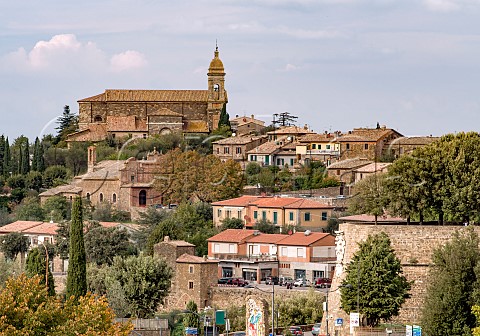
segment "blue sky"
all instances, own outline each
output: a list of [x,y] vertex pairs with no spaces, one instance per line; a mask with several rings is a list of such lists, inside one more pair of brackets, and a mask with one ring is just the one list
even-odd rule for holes
[[287,111],[299,117],[299,125],[307,124],[316,131],[347,131],[355,127],[375,127],[377,122],[396,129],[404,135],[439,135],[452,132],[478,130],[480,118],[480,0],[208,0],[166,1],[161,0],[10,1],[3,3],[0,15],[0,132],[14,138],[22,134],[32,137],[53,131],[52,120],[62,113],[64,105],[69,105],[72,111],[78,112],[77,100],[98,94],[107,89],[206,89],[206,73],[218,38],[220,55],[227,72],[226,82],[229,98],[228,111],[231,116],[252,114],[271,122],[271,114]]

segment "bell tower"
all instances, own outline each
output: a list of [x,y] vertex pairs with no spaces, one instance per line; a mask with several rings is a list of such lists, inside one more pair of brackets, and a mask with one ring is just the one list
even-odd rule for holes
[[214,58],[211,60],[207,76],[208,76],[208,108],[207,106],[208,118],[209,130],[212,131],[218,127],[219,116],[221,111],[223,107],[228,101],[227,97],[227,93],[224,86],[225,80],[225,72],[223,63],[219,57],[218,45],[217,44],[214,54]]

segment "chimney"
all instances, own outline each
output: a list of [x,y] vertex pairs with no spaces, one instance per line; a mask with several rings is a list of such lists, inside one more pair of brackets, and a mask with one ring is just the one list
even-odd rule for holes
[[308,130],[308,126],[306,123],[304,126],[304,130]]
[[88,163],[87,172],[89,172],[89,173],[94,171],[94,167],[96,163],[96,148],[95,146],[91,146],[87,148],[88,154]]
[[254,114],[252,114],[251,117],[252,121],[254,118]]

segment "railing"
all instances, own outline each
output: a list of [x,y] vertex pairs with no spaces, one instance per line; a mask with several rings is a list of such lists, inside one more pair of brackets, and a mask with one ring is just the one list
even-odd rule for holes
[[223,254],[225,253],[219,254],[218,253],[213,255],[214,259],[224,260],[241,261],[276,261],[278,256],[274,255],[261,254],[259,255],[249,255],[227,254]]
[[336,257],[311,257],[310,260],[310,262],[332,262],[336,261]]
[[168,320],[164,319],[137,319],[121,318],[117,318],[116,317],[115,322],[124,323],[131,322],[134,326],[134,330],[167,330],[168,328]]

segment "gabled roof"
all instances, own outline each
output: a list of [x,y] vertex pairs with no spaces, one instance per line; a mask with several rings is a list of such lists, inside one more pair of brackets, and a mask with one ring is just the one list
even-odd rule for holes
[[332,142],[336,142],[337,138],[335,135],[329,133],[325,134],[318,134],[314,133],[316,134],[307,134],[299,138],[298,141],[301,143],[320,142],[325,142],[327,143]]
[[78,102],[137,102],[141,101],[146,102],[203,102],[207,103],[208,99],[208,90],[125,90],[107,89],[104,93],[79,100]]
[[314,132],[304,127],[294,126],[284,126],[286,127],[281,127],[273,131],[267,132],[268,135],[280,135],[299,134],[309,134],[314,133]]
[[11,223],[4,226],[0,227],[0,233],[22,232],[29,229],[42,224],[44,222],[40,221],[18,221]]
[[244,207],[251,205],[257,206],[259,208],[277,208],[300,209],[316,209],[314,208],[324,209],[333,208],[333,206],[329,204],[313,200],[302,198],[288,197],[266,196],[251,196],[246,195],[236,198],[212,203],[213,206],[221,206]]
[[226,138],[220,140],[214,141],[213,144],[225,145],[236,144],[238,145],[243,144],[247,144],[260,139],[263,137],[261,136],[234,136]]
[[74,184],[66,184],[68,185],[63,185],[49,189],[39,194],[39,196],[53,196],[65,193],[78,194],[83,190],[81,187],[79,187]]
[[176,262],[183,263],[218,263],[218,260],[204,258],[188,254],[185,253],[176,259]]
[[334,169],[353,169],[368,165],[369,164],[373,162],[367,159],[349,159],[345,160],[339,161],[333,163],[327,167],[329,170]]
[[287,237],[287,235],[283,234],[270,234],[260,233],[262,234],[254,235],[254,236],[247,239],[247,243],[257,243],[274,244],[278,243],[278,242]]
[[27,234],[31,234],[50,235],[56,235],[57,233],[58,228],[59,228],[57,223],[53,223],[45,222],[33,227],[23,231],[22,233]]
[[395,145],[427,145],[431,143],[440,139],[440,137],[424,136],[416,136],[412,137],[403,137],[395,139],[388,143],[394,146]]
[[228,229],[224,231],[223,231],[216,235],[208,239],[209,242],[223,242],[242,243],[246,241],[246,239],[254,235],[254,234],[259,231],[254,230],[232,229]]
[[247,152],[249,154],[270,154],[275,153],[275,152],[280,150],[284,144],[282,141],[281,145],[278,139],[277,141],[272,141],[264,143],[254,148]]
[[231,206],[244,207],[251,203],[252,202],[258,199],[259,196],[252,196],[244,195],[236,198],[230,199],[214,202],[211,204],[214,206]]
[[293,234],[288,236],[277,243],[277,245],[282,246],[309,246],[320,241],[321,241],[321,246],[335,246],[335,237],[327,233],[311,232],[306,236],[306,232],[297,232]]
[[367,173],[380,172],[387,168],[391,165],[391,163],[381,162],[374,162],[359,168],[355,170],[355,172],[362,173]]

